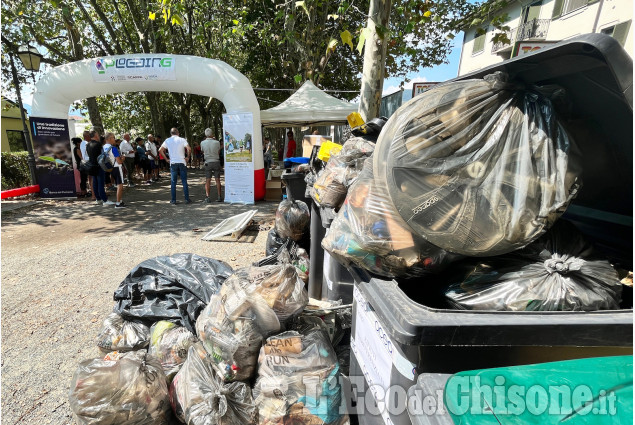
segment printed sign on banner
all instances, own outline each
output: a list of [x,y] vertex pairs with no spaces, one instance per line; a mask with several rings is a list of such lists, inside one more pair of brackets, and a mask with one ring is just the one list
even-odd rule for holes
[[253,144],[253,117],[251,113],[240,113],[236,114],[223,114],[223,144],[225,164],[225,202],[238,202],[250,204],[254,204],[254,179]]
[[72,151],[68,127],[68,120],[62,119],[30,117],[31,128],[33,137],[33,148],[36,161],[36,176],[40,189],[40,197],[45,198],[76,197],[75,180],[72,157]]
[[95,82],[110,82],[129,81],[152,80],[176,80],[175,57],[168,55],[155,55],[150,54],[141,56],[137,55],[132,57],[128,56],[119,56],[91,59],[91,67],[92,77]]

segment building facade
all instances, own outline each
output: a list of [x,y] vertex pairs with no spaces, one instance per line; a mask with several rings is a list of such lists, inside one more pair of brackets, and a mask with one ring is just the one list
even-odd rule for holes
[[27,151],[26,140],[24,136],[23,125],[19,108],[15,103],[2,97],[1,104],[1,152],[12,152]]
[[615,38],[620,42],[631,57],[633,56],[633,33],[632,28],[633,0],[517,0],[511,1],[507,6],[496,13],[507,17],[505,25],[511,29],[506,34],[511,43],[495,42],[494,37],[499,31],[487,22],[480,25],[466,28],[463,43],[459,68],[459,76],[505,60],[515,56],[524,54],[560,41],[569,39],[579,35],[590,33],[605,33]]

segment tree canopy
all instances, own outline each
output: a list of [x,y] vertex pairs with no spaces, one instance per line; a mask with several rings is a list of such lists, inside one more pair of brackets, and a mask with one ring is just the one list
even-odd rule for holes
[[[322,88],[342,91],[334,95],[344,99],[353,99],[359,89],[369,0],[315,0],[293,1],[269,0],[50,0],[38,2],[23,0],[4,0],[2,4],[2,28],[3,60],[21,44],[31,43],[45,53],[44,63],[53,66],[92,57],[133,53],[167,53],[193,55],[222,60],[246,75],[255,88],[284,89],[297,88],[308,78]],[[462,19],[477,8],[466,0],[394,0],[389,28],[377,29],[389,40],[385,76],[405,76],[412,71],[446,62],[452,36]],[[80,106],[88,109],[92,124],[123,132],[129,129],[167,134],[169,128],[176,125],[188,136],[201,135],[204,128],[210,126],[220,135],[223,107],[218,100],[188,94],[144,92],[116,95],[80,100]],[[273,106],[290,96],[289,91],[255,91],[263,110]],[[8,89],[12,82],[4,74],[3,89]]]

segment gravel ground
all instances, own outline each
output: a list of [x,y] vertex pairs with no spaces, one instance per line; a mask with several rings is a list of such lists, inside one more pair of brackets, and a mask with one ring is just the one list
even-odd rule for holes
[[[80,361],[100,354],[94,342],[103,320],[113,308],[112,293],[133,267],[144,260],[155,256],[189,252],[225,261],[235,268],[245,266],[264,256],[267,232],[253,230],[251,238],[244,237],[238,242],[225,241],[207,242],[199,240],[203,234],[192,230],[198,228],[206,232],[223,219],[253,208],[259,209],[254,221],[272,227],[277,203],[260,201],[255,207],[220,203],[204,204],[203,171],[189,171],[190,194],[195,204],[169,205],[169,177],[151,186],[139,186],[125,191],[124,200],[130,208],[117,210],[112,207],[95,206],[89,201],[48,201],[2,214],[1,297],[1,373],[2,423],[7,424],[75,424],[68,402],[68,391],[71,378]],[[177,191],[178,200],[183,198],[179,183]]]

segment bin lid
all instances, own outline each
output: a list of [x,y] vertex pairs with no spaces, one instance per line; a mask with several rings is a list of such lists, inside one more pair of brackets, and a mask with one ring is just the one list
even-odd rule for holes
[[444,403],[455,424],[467,425],[488,423],[504,425],[519,424],[554,424],[566,423],[571,425],[582,424],[631,423],[633,415],[633,356],[617,356],[613,357],[601,357],[510,367],[476,370],[457,373],[448,379],[444,391]]
[[567,127],[581,151],[583,164],[583,186],[565,215],[605,252],[632,269],[633,245],[632,227],[633,205],[633,109],[632,95],[633,73],[632,59],[614,38],[603,34],[585,34],[526,55],[520,56],[456,78],[449,82],[483,77],[497,71],[508,73],[510,79],[529,84],[544,85],[555,84],[564,88],[570,100],[570,111],[563,111],[571,117]]

